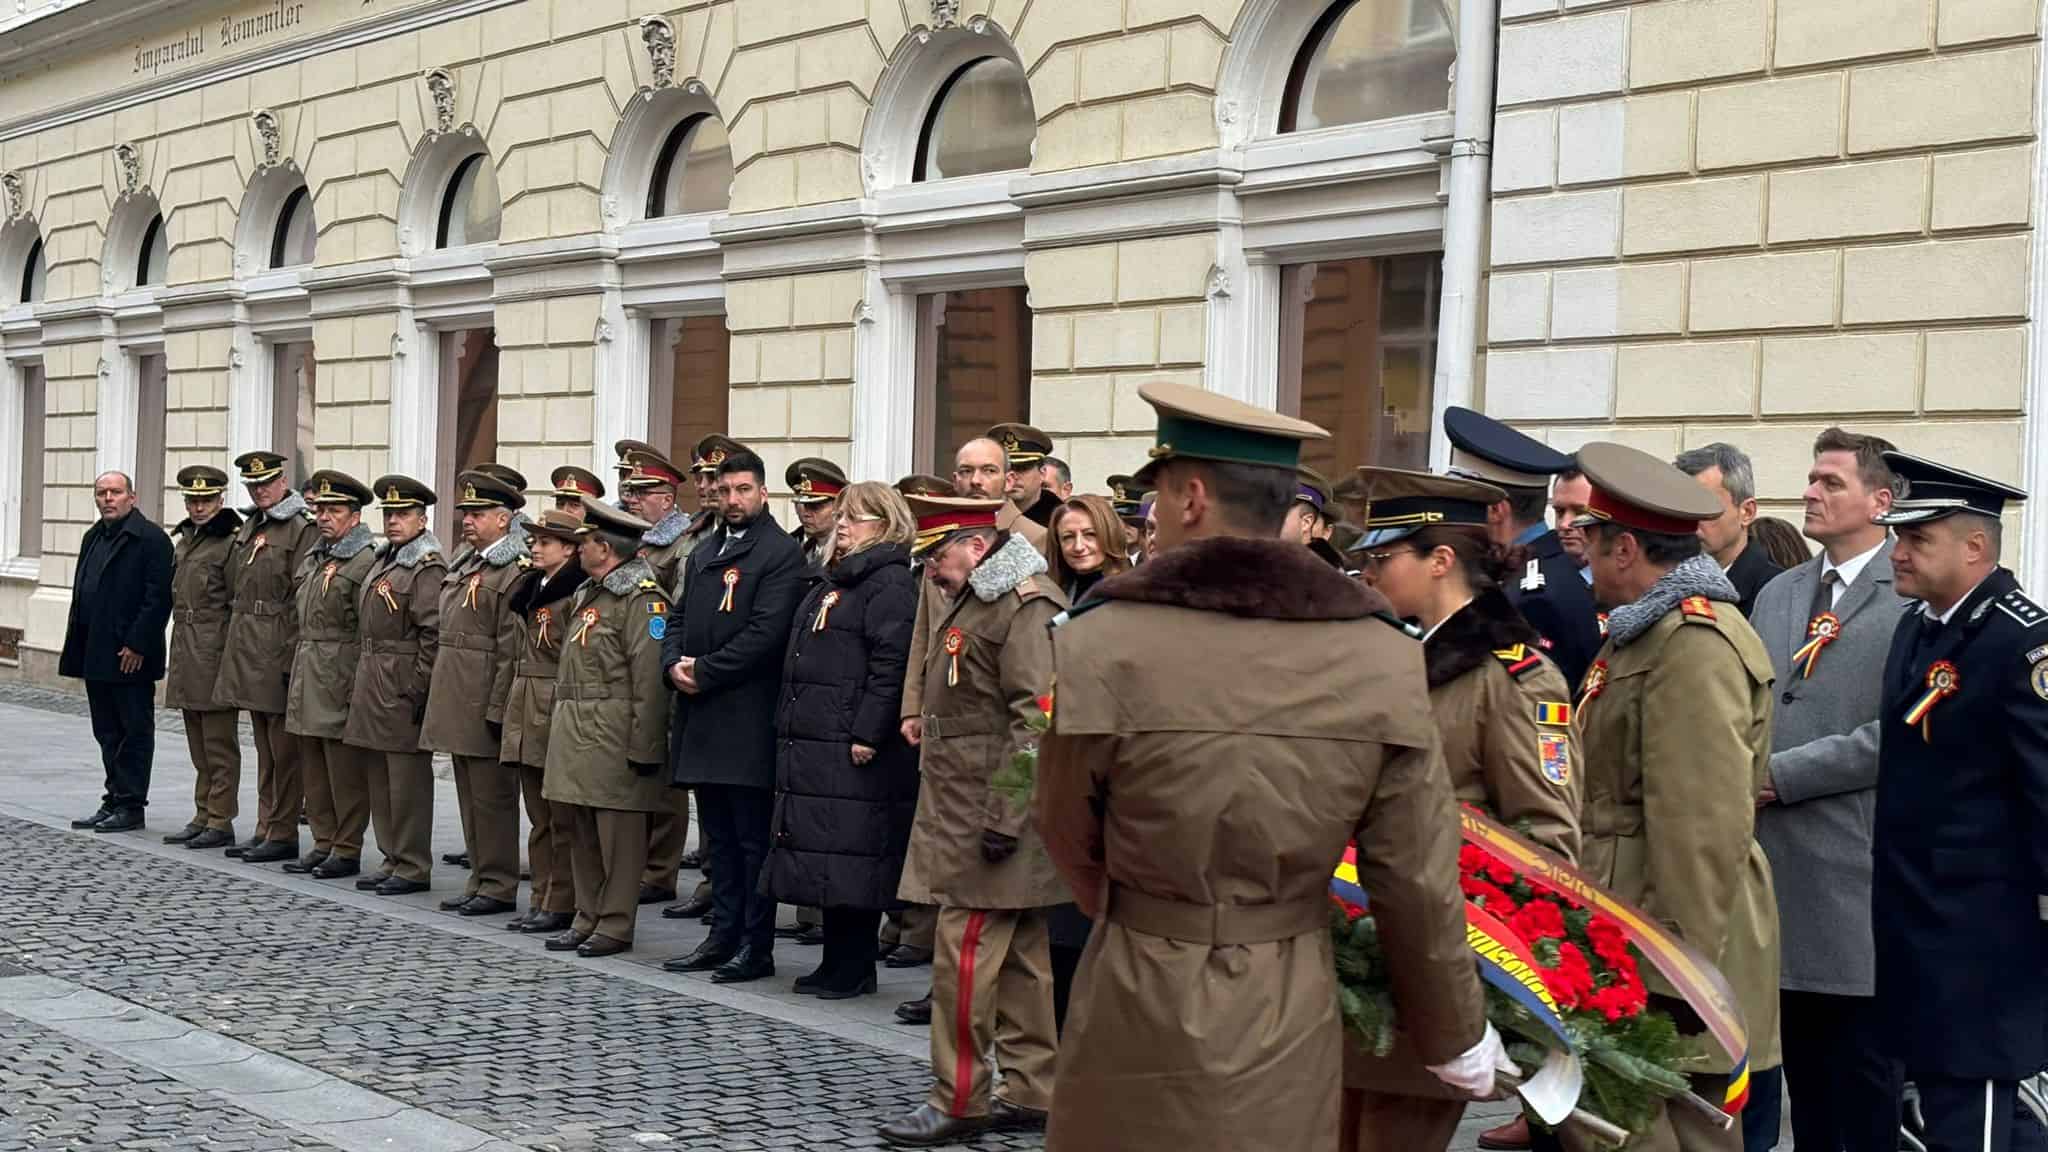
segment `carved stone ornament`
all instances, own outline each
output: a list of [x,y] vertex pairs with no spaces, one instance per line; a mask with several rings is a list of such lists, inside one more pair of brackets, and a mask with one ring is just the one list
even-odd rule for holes
[[649,57],[652,77],[650,87],[657,89],[673,87],[675,75],[676,38],[673,26],[664,16],[650,15],[640,21],[641,35]]
[[404,339],[401,333],[394,332],[390,339],[390,355],[393,360],[402,360],[406,357],[408,350]]
[[280,125],[274,112],[268,109],[258,109],[250,115],[252,123],[257,132],[262,154],[261,165],[266,168],[278,166],[282,161],[282,146]]
[[601,197],[601,216],[607,225],[616,227],[624,221],[621,203],[616,195],[608,194]]
[[445,68],[434,68],[426,72],[423,78],[433,99],[434,134],[447,134],[455,129],[455,83],[453,75]]
[[11,220],[25,217],[28,213],[27,202],[20,175],[17,171],[0,172],[0,194],[4,194],[4,203],[5,219]]
[[594,335],[594,342],[598,344],[608,344],[614,339],[614,330],[608,320],[600,319],[595,326]]
[[233,372],[240,372],[245,367],[245,359],[243,349],[239,347],[231,347],[229,361],[229,369]]
[[960,5],[959,0],[931,0],[931,25],[934,29],[951,27],[958,24]]
[[1208,279],[1206,295],[1209,299],[1224,299],[1232,296],[1232,283],[1229,271],[1221,266],[1213,266]]
[[120,193],[123,197],[137,193],[141,187],[141,163],[138,151],[134,145],[126,142],[115,145],[115,152],[119,170]]
[[113,369],[112,362],[103,356],[98,362],[96,374],[103,388],[110,381]]

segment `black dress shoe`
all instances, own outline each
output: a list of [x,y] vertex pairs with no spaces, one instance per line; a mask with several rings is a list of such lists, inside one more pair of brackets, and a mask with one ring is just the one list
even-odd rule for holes
[[557,933],[568,930],[572,926],[574,918],[570,913],[551,913],[538,911],[531,914],[518,929],[523,934]]
[[261,864],[293,859],[298,855],[297,842],[281,841],[266,841],[245,851],[241,858],[247,864]]
[[362,876],[357,880],[355,886],[357,890],[368,891],[373,891],[380,887],[386,880],[390,879],[390,874],[385,871]]
[[626,952],[632,948],[630,942],[602,935],[593,934],[576,949],[578,956],[585,958],[602,958]]
[[466,852],[459,853],[444,853],[441,857],[443,863],[466,869],[470,867],[470,858]]
[[103,804],[92,815],[79,819],[75,819],[70,822],[71,829],[79,830],[85,830],[94,828],[114,815],[113,810]]
[[886,966],[893,969],[911,968],[929,964],[932,959],[932,950],[904,944],[897,946],[887,954],[883,961]]
[[642,884],[639,889],[638,904],[643,905],[668,902],[676,899],[676,892],[672,889],[665,889],[657,886]]
[[733,950],[724,947],[714,941],[706,940],[691,953],[665,961],[662,966],[665,971],[676,973],[707,971],[719,968],[731,960],[735,954]]
[[144,825],[144,817],[141,809],[132,808],[120,810],[91,829],[96,833],[118,833],[141,829]]
[[536,909],[516,917],[505,924],[504,928],[508,931],[518,932],[523,930],[525,924],[535,916],[540,915]]
[[694,896],[688,900],[663,908],[661,914],[664,918],[677,919],[689,919],[702,917],[710,910],[712,902],[708,896]]
[[315,849],[294,861],[286,863],[282,870],[287,873],[300,874],[312,873],[326,861],[331,854],[331,852]]
[[878,1134],[886,1144],[902,1147],[926,1147],[962,1142],[990,1129],[991,1117],[951,1117],[925,1102],[908,1115],[878,1128]]
[[455,911],[466,905],[472,896],[464,891],[441,901],[438,906],[440,910],[449,911]]
[[517,910],[514,903],[480,894],[471,898],[457,909],[460,915],[466,917],[476,917],[502,914]]
[[253,836],[249,841],[228,846],[224,855],[230,858],[243,858],[246,853],[259,847],[265,842],[259,837]]
[[559,935],[550,938],[543,944],[546,951],[554,952],[577,951],[589,938],[589,934],[576,932],[572,929],[565,930]]
[[225,847],[234,843],[234,834],[232,828],[227,829],[206,829],[189,841],[185,842],[184,847],[189,850],[207,850]]
[[700,851],[692,850],[687,852],[680,858],[679,867],[683,869],[703,869],[705,862],[705,855]]
[[165,835],[161,841],[166,844],[186,844],[206,830],[203,825],[188,823],[180,831]]
[[997,1131],[1045,1131],[1049,1116],[1048,1111],[1015,1104],[998,1096],[992,1099],[991,1128]]
[[409,895],[429,890],[430,885],[426,882],[408,880],[395,876],[389,876],[379,883],[375,890],[376,894],[382,896]]
[[714,971],[712,981],[720,984],[748,982],[772,976],[775,972],[772,953],[757,950],[751,946],[745,946],[734,957]]
[[801,946],[821,946],[826,941],[822,925],[806,925],[794,938],[795,943]]
[[776,938],[785,939],[795,939],[807,930],[808,926],[803,924],[795,924],[787,926],[779,926],[774,929],[773,933]]
[[931,1020],[931,1006],[929,991],[924,997],[899,1004],[895,1010],[895,1015],[898,1020],[906,1024],[917,1025],[929,1025]]
[[877,977],[871,972],[858,982],[821,985],[814,992],[818,999],[828,1001],[844,1000],[875,993],[878,987]]
[[805,975],[797,977],[793,983],[792,990],[799,994],[807,995],[814,994],[823,986],[828,983],[832,974],[826,966],[822,966]]
[[313,869],[311,874],[315,879],[325,880],[356,876],[360,871],[359,859],[352,857],[342,857],[330,854],[326,859]]

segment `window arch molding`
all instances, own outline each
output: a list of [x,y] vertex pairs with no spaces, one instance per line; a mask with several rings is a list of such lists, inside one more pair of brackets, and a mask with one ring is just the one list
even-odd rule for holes
[[[313,206],[313,197],[304,175],[295,164],[286,163],[265,168],[252,179],[245,193],[235,232],[235,269],[237,276],[244,278],[273,270],[289,268],[311,262],[287,258],[280,264],[274,257],[285,212],[300,202],[310,212]],[[312,217],[317,234],[317,213]]]
[[999,58],[1021,67],[1021,58],[1005,33],[990,20],[977,19],[960,26],[907,37],[881,77],[863,129],[862,164],[864,187],[870,195],[917,182],[919,155],[935,104],[946,88],[967,66],[986,58]]
[[[1348,0],[1323,0],[1314,4],[1295,0],[1249,0],[1234,27],[1220,74],[1215,102],[1220,144],[1227,149],[1280,134],[1282,119],[1300,62],[1316,47],[1310,41],[1338,21],[1353,4]],[[1438,4],[1451,28],[1451,41],[1456,43],[1457,0],[1418,0]],[[1362,129],[1385,121],[1369,121],[1338,126],[1331,131]],[[1448,98],[1440,112],[1449,112]],[[1373,3],[1377,0],[1355,0],[1359,3]]]
[[170,241],[168,229],[169,217],[152,191],[145,187],[136,192],[124,195],[117,204],[110,220],[103,245],[101,263],[101,285],[103,294],[111,295],[141,287],[161,287],[165,279],[150,280],[142,275],[146,245],[162,244],[167,258]]
[[497,161],[473,126],[466,124],[456,131],[434,135],[417,147],[402,186],[398,205],[399,255],[412,258],[441,248],[440,240],[444,206],[452,185],[461,176],[471,157],[482,157],[480,163],[494,165]]
[[47,251],[37,222],[33,217],[23,216],[0,225],[0,308],[35,302],[27,290],[31,263],[40,258],[47,268]]
[[641,92],[628,106],[615,129],[603,179],[602,208],[604,225],[610,229],[652,218],[648,212],[650,191],[666,147],[678,129],[707,116],[726,126],[726,121],[703,85],[692,82],[683,87]]

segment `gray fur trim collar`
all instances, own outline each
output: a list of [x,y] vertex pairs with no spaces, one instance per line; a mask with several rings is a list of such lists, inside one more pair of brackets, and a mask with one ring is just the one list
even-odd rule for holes
[[1609,636],[1617,648],[1624,647],[1647,631],[1660,619],[1690,597],[1703,596],[1712,601],[1739,604],[1740,595],[1711,556],[1701,554],[1683,562],[1661,577],[1643,597],[1632,603],[1613,610],[1608,619]]
[[630,595],[638,586],[642,580],[653,580],[653,572],[644,559],[636,557],[619,565],[604,576],[601,581],[604,588],[613,595],[622,596]]
[[301,493],[297,491],[289,491],[286,496],[264,511],[267,518],[273,521],[286,521],[298,516],[308,510]]
[[427,557],[442,553],[442,546],[431,531],[425,531],[398,549],[394,561],[398,566],[410,569],[416,567]]
[[692,519],[689,515],[679,510],[673,510],[643,534],[642,542],[650,546],[658,548],[666,547],[675,542],[691,525]]
[[985,556],[969,576],[969,584],[977,597],[984,602],[993,602],[1016,588],[1028,577],[1048,571],[1044,557],[1020,534],[1012,533],[1002,546]]
[[527,534],[520,528],[515,519],[512,530],[482,550],[481,555],[484,562],[492,567],[502,567],[515,562],[526,553],[525,539]]
[[359,523],[339,540],[328,542],[323,540],[317,547],[322,553],[344,560],[351,559],[373,543],[374,538],[368,527]]

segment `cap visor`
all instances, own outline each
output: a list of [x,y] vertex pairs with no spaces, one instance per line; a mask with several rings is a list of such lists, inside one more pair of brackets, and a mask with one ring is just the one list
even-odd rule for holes
[[1348,550],[1355,553],[1367,550],[1408,538],[1421,530],[1422,525],[1414,525],[1369,530]]
[[1897,526],[1930,522],[1956,514],[1977,511],[1966,506],[1946,504],[1932,507],[1903,507],[1895,504],[1890,512],[1872,517],[1872,523],[1884,526]]

